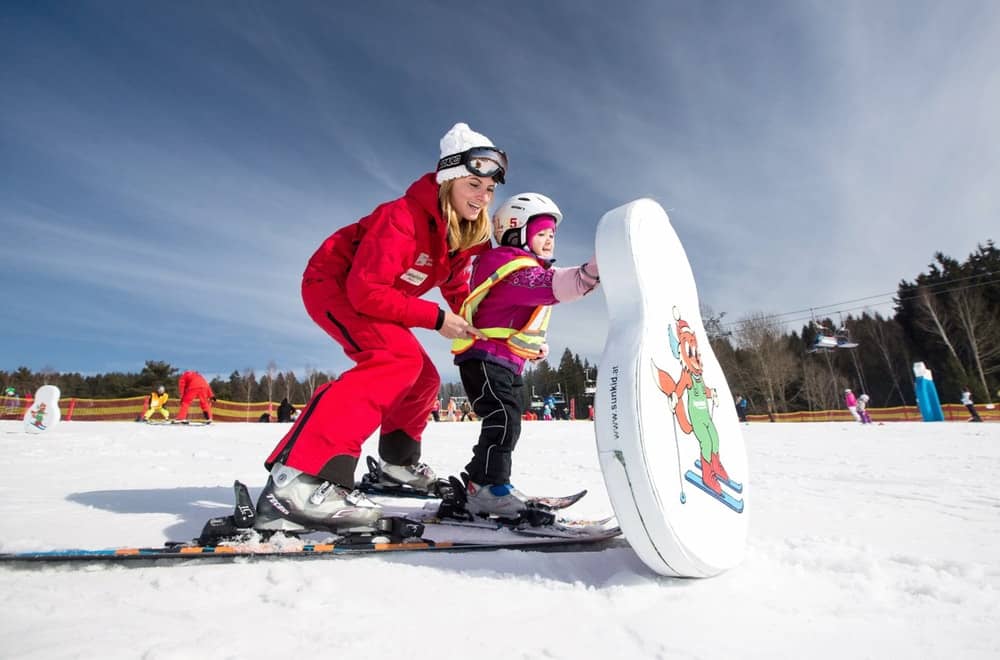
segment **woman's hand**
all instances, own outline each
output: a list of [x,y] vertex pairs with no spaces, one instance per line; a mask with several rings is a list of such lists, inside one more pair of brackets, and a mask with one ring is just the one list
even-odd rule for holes
[[445,317],[441,328],[437,332],[444,337],[448,339],[477,338],[486,340],[485,335],[471,325],[462,317],[450,311],[445,311]]

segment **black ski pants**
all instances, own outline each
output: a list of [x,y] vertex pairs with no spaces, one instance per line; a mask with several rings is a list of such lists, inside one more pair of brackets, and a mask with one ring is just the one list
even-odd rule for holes
[[478,442],[473,450],[473,457],[465,469],[471,480],[479,484],[503,485],[510,482],[512,453],[520,436],[522,408],[521,391],[523,384],[521,376],[502,366],[492,363],[474,359],[461,363],[459,367],[462,383],[475,413],[481,421],[481,430]]

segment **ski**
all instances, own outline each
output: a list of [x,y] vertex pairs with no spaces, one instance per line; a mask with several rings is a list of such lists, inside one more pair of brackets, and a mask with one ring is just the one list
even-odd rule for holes
[[696,486],[701,490],[722,503],[737,513],[743,513],[744,503],[742,499],[738,499],[725,491],[720,494],[716,492],[707,486],[699,475],[689,469],[685,474],[686,480]]
[[0,564],[39,564],[105,562],[119,562],[132,565],[146,562],[201,560],[231,561],[235,560],[325,558],[392,552],[436,551],[455,552],[485,550],[564,551],[583,551],[621,535],[618,527],[599,533],[566,537],[524,535],[492,541],[435,540],[427,539],[402,542],[325,542],[280,543],[266,542],[241,545],[226,545],[206,546],[185,543],[169,544],[159,547],[116,548],[106,549],[70,549],[0,554]]
[[[433,485],[429,491],[422,491],[403,484],[387,483],[376,459],[368,455],[366,459],[368,471],[354,486],[366,495],[421,499],[446,499],[451,497],[451,490],[456,486],[449,481],[440,479]],[[530,506],[552,510],[558,510],[566,508],[574,504],[584,497],[589,492],[585,489],[574,494],[563,496],[545,496],[531,497],[528,501]]]
[[[381,518],[373,530],[344,530],[339,533],[308,531],[293,535],[282,533],[263,535],[252,528],[256,515],[247,486],[237,481],[234,485],[236,502],[233,515],[209,519],[198,538],[188,542],[170,542],[158,547],[133,547],[94,549],[70,549],[0,553],[0,565],[29,565],[65,563],[120,562],[131,566],[201,560],[231,561],[235,560],[325,558],[392,552],[437,551],[453,552],[506,549],[532,551],[580,551],[594,548],[620,535],[620,528],[609,525],[611,518],[595,521],[558,520],[544,526],[531,526],[527,520],[517,523],[492,519],[442,519],[437,509],[409,510]],[[317,540],[307,537],[321,534],[324,538]]]
[[[731,479],[725,479],[719,475],[716,475],[719,482],[720,483],[727,486],[737,493],[742,493],[743,487],[742,483]],[[700,471],[702,465],[700,459],[696,459],[695,464],[695,468]]]
[[414,522],[420,522],[426,525],[460,527],[470,529],[480,529],[496,531],[509,530],[520,535],[532,536],[572,538],[604,533],[611,522],[615,520],[614,516],[591,520],[557,517],[550,512],[542,512],[542,516],[535,518],[534,512],[514,519],[474,516],[463,511],[459,516],[448,515],[447,509],[444,513],[436,506],[421,510],[387,510],[390,515],[402,517]]
[[[380,497],[390,497],[425,500],[431,500],[442,499],[441,490],[434,493],[416,490],[408,486],[376,483],[365,483],[358,481],[355,486],[360,491],[369,496]],[[531,497],[528,501],[531,506],[553,510],[565,509],[579,501],[588,493],[586,489],[573,494],[564,496],[543,496]]]

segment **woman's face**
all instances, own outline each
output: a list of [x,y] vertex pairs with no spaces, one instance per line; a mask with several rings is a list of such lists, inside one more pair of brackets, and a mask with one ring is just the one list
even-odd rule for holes
[[462,219],[472,221],[476,219],[482,211],[488,207],[494,195],[496,184],[492,178],[471,175],[454,180],[450,194],[450,201],[452,206]]
[[548,228],[538,232],[531,238],[529,247],[533,253],[542,258],[551,259],[554,253],[555,230]]

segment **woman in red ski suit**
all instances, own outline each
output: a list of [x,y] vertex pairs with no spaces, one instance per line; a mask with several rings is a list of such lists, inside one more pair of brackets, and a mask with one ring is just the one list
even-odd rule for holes
[[209,384],[201,374],[195,371],[185,371],[180,377],[178,383],[180,406],[176,421],[183,422],[187,420],[188,409],[193,401],[197,398],[205,420],[210,422],[212,418],[211,401],[215,396]]
[[[488,248],[490,230],[489,206],[497,183],[503,183],[507,157],[485,137],[458,123],[443,137],[437,173],[428,173],[413,183],[401,198],[378,206],[370,215],[330,236],[311,257],[303,276],[302,297],[310,317],[336,341],[356,364],[334,381],[318,388],[294,425],[273,450],[264,464],[272,472],[258,504],[257,529],[296,529],[295,525],[313,528],[372,522],[375,516],[352,508],[355,470],[364,440],[381,426],[379,449],[383,472],[394,482],[425,489],[434,482],[434,472],[421,462],[421,436],[440,388],[440,376],[410,328],[432,328],[448,340],[479,335],[457,312],[468,293],[472,257]],[[450,309],[444,309],[420,296],[438,286]]]

